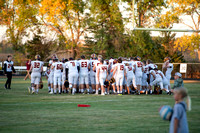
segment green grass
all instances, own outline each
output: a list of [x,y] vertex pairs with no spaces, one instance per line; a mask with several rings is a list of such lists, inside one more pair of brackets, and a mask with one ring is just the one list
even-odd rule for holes
[[[25,81],[21,78],[13,78],[11,90],[7,90],[3,89],[5,78],[0,77],[0,132],[22,133],[37,132],[69,132],[94,133],[111,132],[116,133],[120,132],[127,133],[125,132],[144,133],[167,133],[169,129],[169,122],[161,120],[158,111],[159,107],[163,105],[168,105],[173,106],[174,103],[173,96],[169,96],[165,94],[161,95],[154,95],[150,96],[142,95],[138,96],[134,95],[125,95],[121,96],[113,95],[106,96],[84,95],[78,95],[72,96],[67,94],[57,95],[48,95],[47,90],[46,81],[44,81],[45,87],[40,91],[38,95],[29,95],[26,87],[30,85],[30,81]],[[189,89],[189,93],[192,99],[192,111],[187,112],[190,133],[200,132],[200,83],[189,83],[184,85]],[[76,104],[90,104],[91,108],[78,108]]]

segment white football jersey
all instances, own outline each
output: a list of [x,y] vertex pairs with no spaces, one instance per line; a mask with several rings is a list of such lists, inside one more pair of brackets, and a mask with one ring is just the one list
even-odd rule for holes
[[5,63],[7,68],[6,69],[7,72],[12,72],[12,67],[14,63],[12,62],[14,61],[4,61],[4,65]]
[[54,74],[61,74],[61,70],[63,69],[63,63],[61,62],[56,62],[51,65],[54,66]]
[[31,62],[32,70],[33,74],[35,72],[41,72],[42,71],[41,68],[43,66],[43,62],[41,61],[33,61]]
[[94,65],[96,60],[90,60],[90,72],[93,72]]
[[158,70],[157,72],[161,74],[163,77],[164,80],[165,76],[162,71]]
[[132,66],[128,66],[124,67],[126,68],[127,77],[132,77],[134,73],[133,74],[134,67]]
[[114,59],[110,59],[109,62],[110,67],[112,68]]
[[79,60],[80,72],[81,73],[86,73],[84,74],[88,73],[88,68],[90,64],[90,61],[88,60]]
[[142,72],[143,63],[140,61],[135,61],[135,72],[137,73]]
[[154,69],[157,68],[157,65],[153,64],[149,64],[145,66],[148,67],[148,73],[150,69]]
[[100,65],[100,61],[99,60],[95,60],[94,65],[96,68],[95,72],[97,70],[99,65]]
[[99,76],[102,77],[106,77],[107,76],[108,66],[109,65],[99,65],[98,68],[100,69]]
[[168,67],[165,74],[167,75],[171,75],[171,73],[173,70],[173,64],[171,63],[169,63],[169,67],[170,65],[169,69]]
[[154,70],[150,70],[150,73],[153,73],[156,77],[157,78],[161,78],[162,80],[162,78],[159,73]]
[[51,68],[52,63],[53,65],[53,60],[49,60],[50,72],[52,75],[54,73],[54,69]]
[[72,73],[78,73],[78,69],[77,68],[79,65],[77,61],[73,60],[71,61],[69,61],[65,63],[66,68],[68,68],[68,72],[69,74]]
[[118,63],[117,65],[116,63],[117,71],[117,76],[121,76],[124,75],[125,67],[126,66],[122,63]]
[[144,69],[143,73],[148,74],[149,72],[149,67],[147,66],[143,66],[143,71]]

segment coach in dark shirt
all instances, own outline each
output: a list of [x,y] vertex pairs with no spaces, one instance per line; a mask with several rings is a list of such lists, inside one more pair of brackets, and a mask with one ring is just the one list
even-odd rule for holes
[[10,55],[8,55],[8,57],[6,61],[4,61],[4,73],[6,77],[7,75],[7,80],[5,84],[5,89],[12,89],[9,87],[11,87],[12,73],[13,71],[15,73],[16,72],[13,65],[13,61],[10,60],[12,60],[12,56]]

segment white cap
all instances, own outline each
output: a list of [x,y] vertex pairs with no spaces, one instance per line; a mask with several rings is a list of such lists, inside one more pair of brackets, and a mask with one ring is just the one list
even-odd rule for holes
[[182,74],[178,72],[176,72],[175,75],[181,77],[182,77]]

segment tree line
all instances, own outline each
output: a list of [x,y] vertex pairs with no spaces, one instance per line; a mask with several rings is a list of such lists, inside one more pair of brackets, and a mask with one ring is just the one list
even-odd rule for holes
[[[150,32],[144,31],[134,31],[129,29],[126,25],[130,22],[132,22],[132,0],[49,0],[0,0],[0,24],[7,27],[6,35],[9,43],[13,44],[13,50],[22,53],[28,58],[33,58],[35,54],[40,54],[43,60],[56,51],[63,49],[70,52],[72,57],[77,58],[82,54],[84,54],[88,56],[93,53],[102,54],[105,58],[122,56],[124,57],[139,56],[143,59],[147,59],[149,58],[157,62],[161,62],[165,56],[170,56],[174,62],[184,62],[182,52],[189,50],[192,56],[195,50],[199,50],[200,38],[199,32],[195,32],[191,36],[185,35],[179,38],[175,38],[176,33],[168,32],[161,32],[162,36],[152,37]],[[183,23],[189,28],[195,30],[199,30],[200,20],[200,4],[199,0],[144,0],[145,1],[135,0],[134,4],[138,7],[134,9],[135,15],[135,20],[136,27],[143,27],[166,28],[171,29],[175,23]],[[130,5],[124,9],[131,14],[123,18],[119,6],[122,2]],[[188,24],[180,17],[184,15],[190,16],[192,23]],[[50,32],[54,35],[56,39],[49,39],[44,35]],[[33,38],[23,43],[25,37],[29,38],[31,33]]]

